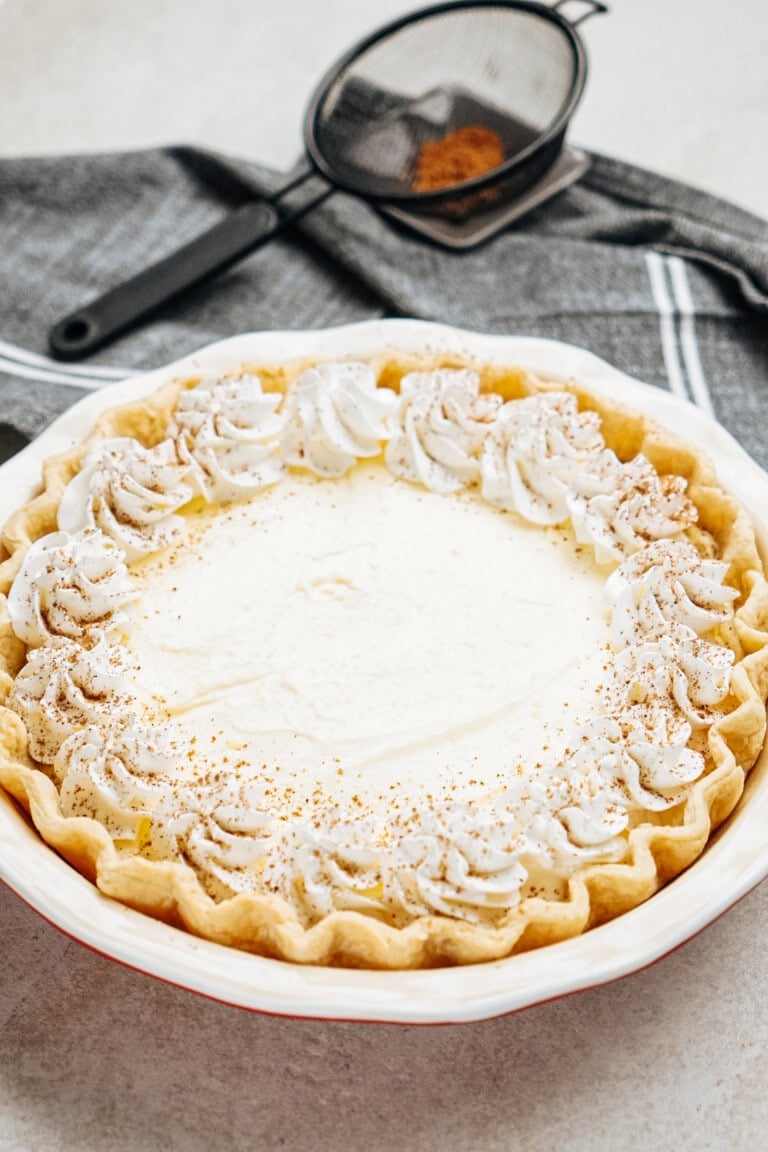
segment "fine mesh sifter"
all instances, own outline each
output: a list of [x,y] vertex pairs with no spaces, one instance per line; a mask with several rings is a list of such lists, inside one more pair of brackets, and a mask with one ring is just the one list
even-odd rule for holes
[[[271,197],[246,202],[203,235],[60,321],[49,334],[50,349],[60,359],[75,359],[88,355],[189,287],[213,275],[259,247],[341,189],[366,199],[439,242],[461,247],[485,238],[510,221],[509,208],[537,188],[525,209],[550,195],[584,170],[579,164],[564,165],[563,140],[586,81],[586,53],[575,27],[593,13],[607,11],[597,0],[558,0],[551,8],[531,0],[453,0],[407,15],[372,34],[342,57],[320,82],[305,114],[304,137],[309,164]],[[448,145],[460,133],[479,129],[496,141],[498,155],[490,167],[425,188],[419,174],[426,145]],[[574,2],[588,9],[572,22],[560,10]],[[485,228],[467,231],[468,221],[484,216]],[[470,238],[454,243],[456,234]]]

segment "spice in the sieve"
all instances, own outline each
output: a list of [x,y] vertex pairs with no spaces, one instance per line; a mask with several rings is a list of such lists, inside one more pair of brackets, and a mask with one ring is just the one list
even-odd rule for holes
[[416,192],[429,192],[459,184],[482,175],[500,165],[504,159],[504,151],[501,139],[496,132],[481,125],[472,125],[454,131],[439,139],[426,141],[421,148],[416,161],[416,173],[411,188]]

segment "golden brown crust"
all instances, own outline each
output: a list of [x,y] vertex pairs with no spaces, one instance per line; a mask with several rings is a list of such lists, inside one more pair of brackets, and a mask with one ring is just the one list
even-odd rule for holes
[[[729,711],[713,724],[708,739],[713,769],[694,785],[676,823],[642,824],[632,829],[625,863],[584,867],[569,880],[566,899],[528,898],[492,929],[433,915],[399,929],[355,912],[336,912],[309,929],[303,928],[288,905],[277,896],[239,895],[217,903],[206,894],[188,865],[120,856],[103,826],[88,817],[63,817],[53,781],[27,754],[25,726],[14,712],[0,706],[0,783],[28,812],[46,842],[96,884],[102,892],[151,915],[223,944],[300,963],[397,969],[483,962],[569,938],[635,907],[700,856],[713,829],[730,814],[741,796],[745,777],[763,748],[766,727],[765,702],[768,691],[768,589],[751,519],[745,509],[719,487],[710,460],[645,417],[589,393],[574,382],[542,381],[520,368],[492,368],[451,357],[430,358],[400,356],[372,362],[382,386],[397,387],[402,375],[414,369],[475,366],[481,373],[483,388],[511,400],[548,388],[570,388],[582,407],[600,414],[606,443],[625,461],[643,452],[660,472],[683,475],[699,514],[698,528],[690,534],[701,553],[717,555],[729,563],[728,582],[740,591],[733,623],[713,635],[736,654]],[[9,519],[1,536],[6,558],[0,565],[0,701],[5,699],[27,652],[10,627],[5,598],[29,543],[56,528],[56,511],[63,488],[77,472],[90,445],[102,438],[132,435],[149,447],[162,439],[179,392],[198,381],[185,379],[170,382],[149,398],[104,412],[86,443],[44,463],[42,492]],[[278,368],[246,365],[261,375],[265,389],[283,391],[307,364],[306,360]]]

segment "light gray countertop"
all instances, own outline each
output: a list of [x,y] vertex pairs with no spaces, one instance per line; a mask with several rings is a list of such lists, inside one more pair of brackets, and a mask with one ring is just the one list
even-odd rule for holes
[[[438,1149],[442,1152],[661,1149],[754,1150],[765,1146],[768,1116],[764,1051],[768,1050],[768,887],[764,884],[693,941],[646,971],[617,983],[496,1021],[437,1029],[302,1022],[255,1016],[213,1003],[119,967],[59,935],[5,889],[0,889],[0,1146],[1,1152],[194,1152],[205,1149]],[[400,0],[92,0],[0,0],[0,154],[123,149],[185,140],[287,168],[300,148],[301,111],[314,82],[347,43],[408,6]],[[593,65],[589,88],[570,135],[575,142],[678,176],[768,216],[768,69],[768,11],[763,0],[613,0],[611,13],[583,26]]]

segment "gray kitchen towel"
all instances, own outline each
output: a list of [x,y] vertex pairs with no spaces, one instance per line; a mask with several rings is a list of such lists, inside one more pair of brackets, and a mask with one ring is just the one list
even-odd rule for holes
[[768,441],[762,423],[768,395],[768,223],[702,192],[606,157],[593,156],[591,169],[580,182],[479,249],[463,253],[443,251],[385,219],[369,205],[339,192],[285,237],[259,251],[82,364],[62,365],[46,358],[46,331],[63,315],[187,241],[247,198],[279,187],[283,177],[251,164],[182,147],[133,153],[42,159],[0,159],[0,424],[6,453],[38,432],[87,390],[174,359],[204,344],[242,331],[323,327],[374,317],[408,315],[487,332],[546,336],[586,347],[634,376],[692,399],[717,417],[762,465],[768,466]]

